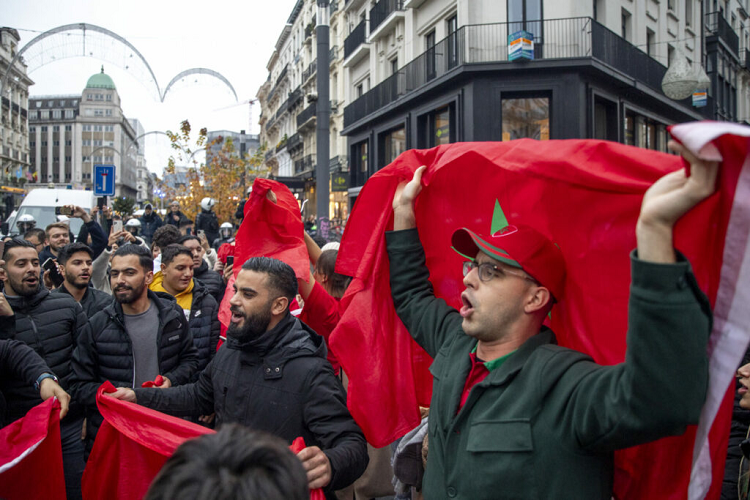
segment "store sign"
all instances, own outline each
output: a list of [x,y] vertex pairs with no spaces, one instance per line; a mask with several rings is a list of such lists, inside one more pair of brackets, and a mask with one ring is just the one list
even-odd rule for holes
[[509,35],[508,38],[508,60],[513,61],[519,59],[534,60],[534,35],[527,31],[522,30]]
[[697,108],[703,107],[707,106],[707,90],[696,90],[692,96],[692,105]]
[[331,192],[344,192],[348,191],[348,184],[349,179],[347,174],[339,173],[335,173],[331,175]]

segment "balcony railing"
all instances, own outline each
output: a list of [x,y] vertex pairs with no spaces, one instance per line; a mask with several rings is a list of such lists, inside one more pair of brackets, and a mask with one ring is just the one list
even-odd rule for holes
[[337,172],[341,171],[342,172],[346,171],[346,161],[347,157],[345,155],[341,156],[337,156],[330,159],[329,164],[329,168],[330,172]]
[[308,67],[303,71],[302,76],[302,81],[303,83],[307,81],[314,74],[315,74],[317,66],[317,59],[312,61]]
[[362,44],[366,42],[366,20],[362,20],[351,32],[344,42],[344,57],[347,58]]
[[297,115],[297,127],[300,128],[310,120],[316,116],[316,104],[318,103],[313,102],[305,108],[302,112]]
[[274,85],[278,86],[280,83],[286,76],[288,72],[288,64],[284,66],[284,67],[277,78]]
[[289,137],[289,138],[287,142],[287,147],[290,152],[294,150],[298,147],[302,145],[303,143],[302,137],[297,133],[296,133]]
[[294,164],[295,169],[294,171],[295,175],[303,174],[309,171],[314,171],[316,166],[315,159],[313,155],[307,155],[300,159],[295,161]]
[[404,11],[403,3],[404,4],[403,0],[380,0],[370,11],[370,33],[374,32],[377,28],[388,16],[397,11]]
[[[520,63],[508,61],[508,35],[522,29],[518,22],[463,26],[404,66],[394,74],[348,105],[344,111],[344,126],[348,126],[389,104],[409,94],[460,66],[491,63],[534,65],[534,61]],[[529,24],[526,28],[534,34],[535,47],[534,56],[536,60],[595,58],[661,92],[661,81],[667,68],[607,28],[588,17],[578,18],[537,21]]]
[[739,38],[729,23],[724,17],[721,12],[712,12],[705,15],[705,25],[706,31],[711,35],[718,35],[719,39],[723,40],[730,50],[735,54],[739,55]]

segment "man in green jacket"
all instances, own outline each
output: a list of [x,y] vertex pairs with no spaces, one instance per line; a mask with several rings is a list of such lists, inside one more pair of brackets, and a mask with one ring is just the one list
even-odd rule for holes
[[697,424],[707,390],[708,366],[706,348],[711,326],[711,311],[707,300],[698,287],[688,262],[673,249],[672,236],[675,221],[714,191],[718,164],[699,160],[677,144],[669,144],[692,164],[690,177],[680,170],[658,180],[645,194],[636,230],[637,249],[631,256],[632,273],[626,362],[613,366],[597,366],[588,355],[557,346],[553,332],[542,325],[563,287],[565,276],[563,255],[548,239],[530,227],[512,226],[492,235],[481,235],[460,228],[451,241],[460,253],[477,257],[464,265],[463,306],[459,312],[434,296],[417,231],[413,203],[421,189],[422,166],[410,182],[400,185],[394,198],[394,231],[387,234],[392,292],[397,311],[411,335],[434,359],[430,369],[434,379],[429,421],[429,450],[423,488],[425,498],[504,499],[610,499],[613,491],[613,451],[685,432],[686,425]]

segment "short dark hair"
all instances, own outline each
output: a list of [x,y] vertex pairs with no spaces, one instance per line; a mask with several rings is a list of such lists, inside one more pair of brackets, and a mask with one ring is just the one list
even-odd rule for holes
[[301,462],[280,438],[261,431],[252,431],[238,424],[225,424],[216,434],[207,434],[184,442],[166,462],[154,480],[145,496],[145,500],[172,500],[186,498],[210,498],[216,500],[244,499],[285,500],[308,500],[309,496],[307,477]]
[[45,230],[38,228],[32,228],[24,233],[23,238],[27,240],[31,237],[35,237],[41,242],[39,243],[45,242],[47,238]]
[[185,235],[181,237],[180,237],[178,241],[179,244],[184,245],[184,243],[191,240],[195,240],[199,242],[200,243],[202,243],[199,237],[195,235]]
[[192,225],[193,225],[193,221],[190,219],[186,217],[183,217],[179,222],[179,226],[180,228],[185,227]]
[[113,257],[123,257],[133,255],[137,256],[139,259],[139,263],[145,272],[153,271],[153,258],[151,252],[146,248],[140,245],[134,244],[128,244],[118,248]]
[[65,265],[69,258],[74,254],[78,252],[86,252],[93,260],[93,252],[91,248],[87,245],[81,242],[75,242],[64,246],[58,253],[57,263]]
[[166,248],[169,244],[177,243],[181,236],[179,230],[174,225],[166,224],[156,230],[152,238],[152,243],[161,249]]
[[331,290],[337,295],[343,295],[349,285],[351,278],[347,276],[335,272],[335,266],[338,250],[329,249],[322,252],[318,258],[316,265],[316,268],[319,273],[329,278]]
[[7,262],[8,258],[7,258],[9,251],[15,248],[30,248],[36,251],[36,248],[34,244],[30,242],[19,237],[13,237],[10,241],[6,241],[4,247],[2,258],[4,260]]
[[182,245],[178,244],[169,244],[166,248],[162,250],[161,255],[162,256],[161,263],[165,265],[169,265],[178,255],[185,255],[191,258],[191,267],[192,265],[192,251],[188,248]]
[[291,267],[283,261],[267,257],[254,257],[247,260],[242,266],[242,270],[248,270],[268,274],[269,276],[269,285],[283,296],[288,298],[290,303],[296,297],[298,290],[298,286],[295,272]]

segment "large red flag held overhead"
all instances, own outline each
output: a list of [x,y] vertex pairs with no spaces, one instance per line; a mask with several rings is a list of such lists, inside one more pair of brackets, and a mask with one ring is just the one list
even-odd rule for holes
[[[427,165],[422,191],[415,203],[417,223],[435,293],[453,306],[460,307],[463,257],[451,249],[451,233],[462,226],[484,234],[510,223],[532,226],[552,239],[562,250],[568,269],[563,299],[553,309],[550,323],[560,344],[586,353],[603,365],[625,361],[627,312],[630,278],[629,252],[636,246],[635,227],[643,195],[649,186],[664,174],[686,166],[680,157],[605,141],[585,140],[545,141],[520,140],[500,143],[458,143],[423,151],[409,150],[371,178],[361,191],[347,225],[338,258],[337,272],[354,277],[341,305],[346,308],[330,342],[349,378],[348,405],[372,445],[382,447],[420,424],[419,405],[428,406],[431,394],[430,357],[413,342],[395,313],[390,293],[389,272],[384,233],[393,227],[391,204],[398,183],[410,179],[418,166]],[[750,128],[726,123],[702,122],[671,127],[672,136],[706,159],[723,160],[717,192],[681,219],[675,230],[675,246],[691,260],[697,280],[710,299],[716,315],[710,346],[710,391],[700,426],[691,428],[684,434],[616,453],[615,497],[625,499],[676,498],[718,498],[731,416],[731,379],[748,343],[750,319],[750,263],[745,263],[747,240],[750,233],[750,168],[746,164]]]
[[30,410],[25,416],[0,430],[0,498],[11,500],[23,500],[34,498],[53,500],[65,500],[66,494],[62,460],[62,453],[59,421],[60,405],[56,398],[51,398]]
[[[310,277],[308,253],[304,241],[304,227],[301,219],[299,203],[286,186],[279,182],[268,179],[258,178],[253,182],[253,189],[245,205],[244,219],[236,235],[233,270],[235,279],[243,263],[251,257],[264,256],[282,260],[293,268],[298,279],[308,282]],[[233,293],[232,287],[234,279],[230,278],[219,312],[219,319],[223,326],[223,331],[228,326],[231,315],[229,311],[229,301]],[[267,195],[270,190],[274,193],[276,201],[271,201]]]

